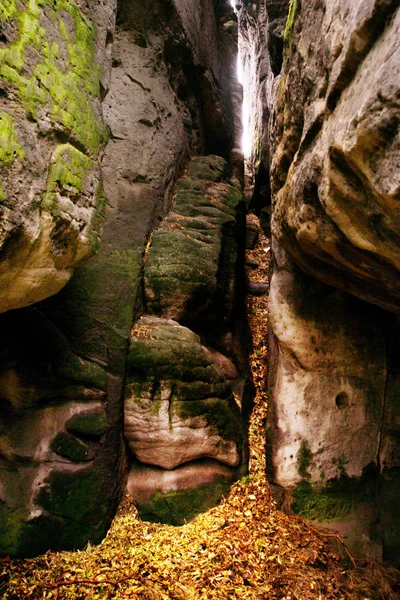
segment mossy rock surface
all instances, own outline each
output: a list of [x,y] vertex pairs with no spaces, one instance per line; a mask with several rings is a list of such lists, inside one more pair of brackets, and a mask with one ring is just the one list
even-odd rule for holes
[[200,343],[200,338],[190,330],[169,319],[147,316],[141,318],[133,329],[128,357],[127,380],[125,391],[125,436],[132,451],[141,462],[169,469],[200,458],[211,458],[235,468],[241,461],[243,434],[243,426],[240,410],[233,398],[231,388],[213,354]]
[[228,180],[231,173],[228,163],[221,157],[214,155],[207,156],[199,156],[193,157],[188,166],[186,173],[187,177],[195,179],[201,179],[216,182]]
[[[90,541],[98,544],[107,532],[111,518],[108,503],[101,500],[108,498],[110,493],[109,475],[99,467],[86,465],[84,468],[70,472],[51,472],[39,494],[37,504],[42,513],[36,517],[30,517],[29,505],[17,507],[12,511],[0,501],[0,542],[1,554],[25,556],[36,556],[49,550],[81,549]],[[16,504],[22,501],[16,498]]]
[[95,409],[80,412],[69,419],[66,424],[66,428],[70,433],[79,434],[92,437],[97,437],[103,435],[107,429],[107,419],[105,411],[102,407],[94,408]]
[[69,460],[80,462],[84,462],[92,460],[95,456],[95,452],[84,442],[70,433],[66,432],[60,432],[53,441],[51,445],[53,452]]
[[128,381],[140,381],[155,377],[159,380],[179,380],[183,382],[224,383],[223,374],[213,362],[205,347],[201,345],[199,337],[189,329],[172,320],[149,316],[145,316],[138,321],[132,332],[127,367],[127,373]]
[[[55,123],[69,131],[82,146],[90,153],[97,153],[107,136],[105,126],[98,118],[91,100],[100,96],[100,68],[95,61],[95,46],[96,30],[94,25],[73,0],[58,0],[57,5],[50,0],[32,0],[28,2],[13,0],[6,0],[0,7],[0,14],[6,27],[12,27],[17,33],[8,45],[0,49],[0,75],[6,84],[14,89],[30,117],[35,120],[40,119],[44,109]],[[62,58],[66,52],[68,60]]]
[[137,506],[140,517],[144,520],[180,526],[191,520],[199,514],[208,510],[220,502],[224,495],[229,494],[230,483],[223,482],[219,482],[211,485],[201,486],[197,488],[188,490],[181,490],[164,494],[159,490],[146,505]]
[[356,511],[358,506],[364,503],[370,503],[373,497],[376,483],[376,475],[375,470],[371,464],[371,469],[367,469],[361,478],[351,478],[344,474],[342,477],[322,483],[312,483],[304,479],[294,487],[293,494],[294,501],[291,507],[295,513],[307,519],[320,522],[327,522],[344,519]]
[[0,250],[0,312],[32,305],[60,291],[70,278],[78,265],[98,250],[104,222],[105,198],[101,182],[100,153],[108,140],[108,131],[103,121],[100,94],[100,80],[106,81],[99,62],[107,66],[107,52],[100,40],[103,34],[96,26],[112,8],[104,6],[95,8],[72,0],[5,0],[0,3],[1,41],[0,48],[0,72],[2,103],[0,114],[0,201],[2,208],[2,246]]
[[160,316],[189,321],[199,318],[211,318],[218,327],[228,319],[232,302],[237,251],[236,242],[237,213],[242,197],[240,190],[228,179],[229,168],[224,159],[215,156],[196,157],[191,161],[184,177],[178,182],[173,209],[154,234],[145,265],[145,292],[148,311]]
[[224,440],[231,440],[235,442],[240,452],[243,438],[243,427],[240,412],[233,398],[230,396],[227,398],[208,398],[196,401],[188,401],[183,399],[172,400],[171,411],[176,414],[183,420],[190,419],[195,420],[196,417],[201,417],[205,419],[210,427],[215,429]]

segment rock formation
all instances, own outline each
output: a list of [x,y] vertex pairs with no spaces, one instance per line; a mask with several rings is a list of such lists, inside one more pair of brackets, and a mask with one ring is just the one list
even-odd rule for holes
[[[270,403],[267,427],[267,466],[273,486],[285,493],[292,510],[345,534],[355,555],[367,555],[399,563],[399,304],[400,300],[399,133],[400,11],[396,0],[310,0],[237,0],[234,11],[228,0],[103,0],[3,0],[0,9],[0,308],[0,554],[27,555],[60,548],[77,548],[104,538],[123,490],[127,488],[143,517],[179,524],[220,499],[234,479],[247,470],[246,420],[252,407],[243,301],[247,286],[244,275],[245,219],[243,186],[247,203],[273,239],[270,291]],[[246,138],[252,147],[246,177],[240,148],[242,100]],[[248,246],[258,233],[255,215],[247,217]],[[238,49],[243,92],[235,77]],[[264,294],[268,289],[250,285],[251,293]]]
[[0,134],[1,145],[0,162],[0,204],[1,218],[0,241],[0,312],[32,304],[57,292],[67,283],[77,265],[96,251],[101,233],[105,200],[102,188],[99,158],[108,136],[102,117],[101,96],[107,86],[110,57],[109,49],[115,17],[113,1],[101,6],[83,9],[68,0],[56,2],[21,2],[6,0],[1,7],[0,75],[1,79]]
[[[156,513],[165,519],[166,507],[174,504],[176,487],[165,492],[165,472],[158,470],[158,485],[149,468],[149,488],[144,485],[145,470],[140,464],[156,466],[170,470],[188,463],[195,478],[197,462],[203,489],[196,488],[196,503],[199,508],[202,495],[206,503],[217,493],[220,497],[227,488],[215,475],[221,468],[215,461],[231,467],[231,471],[225,469],[223,480],[232,481],[245,465],[243,422],[240,408],[248,410],[248,391],[243,366],[237,369],[233,361],[238,362],[236,329],[238,289],[243,260],[238,253],[239,225],[243,225],[244,216],[242,196],[238,182],[230,179],[228,164],[220,156],[194,157],[177,185],[172,209],[152,237],[145,261],[145,308],[152,316],[141,317],[132,331],[127,366],[127,383],[125,393],[125,437],[139,464],[133,462],[133,472],[139,471],[138,488],[133,475],[129,480],[129,490],[143,514]],[[181,524],[187,517],[187,511],[178,512],[175,507],[173,521]],[[177,502],[184,502],[184,490],[178,488]],[[204,457],[214,460],[205,468]],[[235,390],[239,407],[232,396]]]
[[[398,501],[395,491],[399,475],[398,414],[398,353],[398,327],[395,314],[399,309],[399,223],[397,203],[399,198],[399,3],[373,0],[360,3],[324,1],[303,2],[291,0],[284,30],[279,16],[285,2],[259,2],[240,9],[246,53],[258,56],[259,78],[245,78],[245,94],[251,95],[260,115],[253,123],[253,166],[256,182],[253,206],[268,228],[267,207],[272,200],[273,268],[270,297],[270,404],[267,435],[268,453],[267,462],[271,480],[286,489],[292,497],[292,509],[309,518],[344,532],[355,554],[398,561]],[[277,36],[283,45],[283,68],[276,59]],[[261,29],[267,37],[261,48],[269,50],[269,57],[259,53]],[[263,131],[263,146],[257,145]],[[261,64],[268,68],[263,76]]]
[[[1,324],[3,332],[0,371],[1,424],[0,443],[0,552],[4,554],[36,554],[51,548],[77,548],[102,539],[109,526],[125,484],[132,453],[124,449],[123,420],[126,368],[130,383],[126,383],[127,398],[132,398],[132,381],[141,379],[131,359],[135,338],[130,331],[147,307],[143,292],[143,268],[152,234],[174,203],[174,187],[191,156],[213,152],[228,158],[235,143],[228,52],[233,43],[224,25],[233,13],[229,7],[191,1],[119,2],[117,12],[113,1],[81,3],[68,0],[54,4],[4,2],[1,9],[1,135],[2,219],[3,234]],[[206,338],[200,325],[191,335],[216,375],[215,386],[199,380],[198,402],[188,402],[194,413],[187,422],[209,438],[198,455],[199,475],[190,479],[212,496],[209,483],[213,482],[216,502],[243,463],[240,411],[232,398],[232,389],[242,390],[246,367],[238,375],[246,353],[241,330],[246,331],[240,316],[234,281],[244,245],[237,232],[241,216],[240,187],[222,158],[211,158],[209,164],[223,165],[219,180],[198,182],[210,218],[190,217],[185,225],[194,233],[196,223],[212,241],[209,247],[217,270],[226,265],[229,274],[214,271],[215,291],[209,305],[229,301],[218,331]],[[168,468],[192,458],[191,453],[167,464]],[[235,441],[229,436],[230,418],[237,426]],[[174,491],[182,477],[183,465],[175,477]],[[175,406],[185,397],[184,380]],[[175,210],[161,228],[179,217]],[[96,250],[96,255],[82,265],[77,264]],[[170,493],[165,476],[161,492]],[[189,331],[177,323],[179,331]]]

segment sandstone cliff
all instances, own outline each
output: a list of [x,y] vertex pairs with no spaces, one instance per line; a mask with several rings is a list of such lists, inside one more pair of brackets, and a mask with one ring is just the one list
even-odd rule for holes
[[[262,60],[269,68],[245,89],[263,114],[253,125],[253,167],[257,181],[253,205],[261,215],[271,213],[267,205],[272,201],[273,268],[270,301],[270,402],[267,437],[268,451],[267,461],[271,480],[293,493],[292,509],[309,518],[333,526],[344,532],[356,554],[383,557],[396,562],[398,555],[398,499],[395,491],[399,473],[398,395],[398,326],[395,314],[399,309],[399,80],[399,11],[397,2],[372,0],[363,3],[323,1],[302,2],[291,0],[284,31],[274,24],[282,2],[262,2],[242,8],[241,19],[246,30],[244,42],[250,54],[259,48],[259,34],[252,24],[256,11],[259,25],[267,34],[269,57]],[[276,30],[283,33],[283,64],[280,73],[271,48]],[[261,131],[265,139],[261,151],[257,145]]]

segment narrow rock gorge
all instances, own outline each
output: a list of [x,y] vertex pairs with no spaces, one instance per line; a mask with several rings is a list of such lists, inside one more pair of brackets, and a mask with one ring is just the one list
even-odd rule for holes
[[249,362],[251,339],[245,311],[246,293],[265,293],[267,288],[247,281],[244,250],[257,235],[258,221],[271,242],[269,317],[269,370],[266,467],[272,489],[285,509],[343,534],[354,556],[374,558],[398,565],[400,523],[399,308],[400,26],[400,11],[395,0],[310,0],[236,0],[156,0],[150,3],[130,0],[3,0],[0,9],[0,308],[0,555],[33,556],[51,549],[75,549],[103,540],[125,491],[144,519],[179,525],[217,503],[248,470],[248,425],[254,394]]

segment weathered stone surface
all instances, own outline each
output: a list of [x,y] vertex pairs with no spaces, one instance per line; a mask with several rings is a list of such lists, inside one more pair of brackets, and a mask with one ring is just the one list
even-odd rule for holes
[[19,2],[8,0],[0,7],[2,22],[2,47],[0,51],[1,100],[0,111],[0,312],[32,304],[59,291],[70,278],[75,267],[97,250],[102,228],[105,199],[102,191],[99,155],[107,139],[107,133],[103,122],[100,103],[102,90],[106,87],[110,63],[107,34],[114,26],[116,3],[112,0],[106,3],[83,7],[71,0],[63,0],[55,5],[49,1]]
[[152,317],[142,317],[133,330],[128,360],[128,381],[125,392],[125,437],[136,458],[142,462],[172,469],[181,464],[203,457],[213,458],[230,466],[237,466],[241,459],[242,429],[240,412],[232,397],[230,389],[218,364],[214,363],[213,356],[201,343],[197,335],[174,321]]
[[[31,3],[36,21],[42,20],[41,40],[24,54],[26,71],[17,82],[4,79],[7,97],[1,93],[0,116],[7,112],[0,130],[1,146],[6,148],[1,172],[5,211],[18,199],[20,212],[25,217],[31,199],[36,202],[28,233],[36,242],[28,260],[46,249],[47,239],[38,231],[44,221],[48,237],[54,220],[59,224],[54,237],[58,275],[50,271],[52,289],[42,287],[41,295],[27,296],[20,305],[33,302],[58,290],[70,276],[68,262],[78,257],[73,234],[78,221],[82,238],[100,225],[91,218],[95,202],[104,203],[104,194],[95,192],[99,179],[98,156],[103,152],[100,100],[111,139],[101,160],[107,206],[97,214],[106,220],[98,254],[76,269],[74,275],[61,292],[30,309],[7,312],[1,320],[3,345],[0,355],[0,393],[3,429],[0,486],[0,552],[8,554],[34,554],[52,548],[83,547],[88,541],[97,542],[104,536],[115,512],[126,473],[122,420],[125,366],[132,324],[142,312],[141,295],[143,256],[148,236],[170,207],[173,187],[192,153],[217,150],[229,157],[233,135],[223,82],[228,80],[219,57],[213,56],[218,34],[211,1],[207,3],[210,11],[202,26],[202,34],[194,37],[190,9],[200,10],[197,2],[119,2],[117,27],[114,32],[114,1],[78,3],[60,1],[57,8],[45,0]],[[21,95],[29,82],[35,87],[40,78],[44,102],[27,121],[25,99]],[[13,224],[15,236],[4,248],[10,268],[14,259],[20,268],[24,257],[15,253],[22,220]],[[5,38],[12,44],[20,35],[6,15]],[[24,2],[18,4],[18,19],[29,27],[31,16]],[[17,9],[15,1],[1,5],[1,12]],[[20,270],[11,283],[23,282]],[[184,9],[191,26],[179,16]],[[107,63],[113,58],[111,82]],[[36,99],[34,93],[28,103],[35,109]],[[44,260],[38,265],[44,272],[48,266]],[[86,90],[96,82],[96,93]],[[31,72],[40,67],[36,81]],[[78,26],[82,39],[73,32]],[[3,39],[0,55],[4,58]]]
[[72,417],[66,424],[66,428],[69,432],[80,435],[79,434],[92,437],[98,437],[105,433],[107,426],[107,418],[104,408],[95,408],[90,410],[86,410]]
[[267,283],[260,283],[252,281],[249,281],[248,286],[248,293],[254,296],[262,296],[266,295],[269,291],[269,284]]
[[80,462],[85,462],[93,460],[96,455],[95,449],[89,444],[81,440],[75,436],[67,432],[60,432],[54,439],[51,446],[53,452],[69,460]]
[[246,217],[246,249],[253,249],[257,242],[260,230],[260,226],[259,221],[256,215],[252,214],[248,214]]
[[274,335],[270,340],[270,382],[271,404],[269,408],[267,434],[267,467],[272,481],[289,490],[293,510],[318,525],[331,528],[344,534],[354,556],[382,559],[382,532],[376,525],[379,519],[379,511],[374,503],[380,457],[382,418],[385,402],[387,365],[384,321],[380,310],[319,282],[298,269],[293,260],[274,242],[274,270],[271,282],[269,305],[270,325]]
[[243,86],[243,117],[244,125],[243,148],[251,166],[252,177],[249,193],[248,204],[259,214],[261,209],[271,201],[270,182],[269,183],[270,159],[269,128],[270,114],[273,108],[273,91],[274,78],[280,71],[282,62],[283,32],[288,8],[289,0],[259,0],[255,2],[238,2],[237,7],[239,23],[239,76]]
[[271,324],[279,350],[279,359],[274,366],[271,410],[268,435],[275,482],[289,488],[304,479],[313,483],[329,481],[345,474],[350,477],[360,477],[367,466],[378,463],[379,442],[386,376],[384,329],[374,324],[374,309],[347,295],[317,282],[297,269],[284,252],[275,246],[275,265],[269,300],[269,312]]
[[400,304],[400,278],[399,159],[400,10],[396,1],[370,1],[357,4],[344,0],[338,3],[332,0],[325,3],[315,2],[300,7],[300,3],[293,2],[286,32],[285,62],[277,93],[274,133],[275,152],[272,164],[272,182],[275,200],[271,230],[282,246],[290,252],[302,269],[323,281],[391,311],[398,311]]
[[[50,548],[78,547],[84,538],[99,541],[106,532],[113,514],[115,498],[115,484],[107,475],[109,457],[115,451],[108,440],[106,451],[104,446],[106,430],[98,425],[96,430],[82,427],[89,415],[101,417],[104,426],[104,402],[106,395],[106,371],[98,365],[75,355],[67,338],[35,307],[4,313],[0,319],[2,334],[0,371],[0,553],[32,555]],[[69,482],[76,474],[76,482],[63,492],[66,503],[75,501],[75,514],[65,519],[58,508],[45,504],[43,498],[53,496],[52,481],[64,476]],[[87,479],[97,478],[97,493],[105,499],[101,507],[85,488]],[[81,471],[85,474],[81,485]],[[87,491],[86,503],[82,502]]]
[[236,230],[242,198],[241,190],[228,179],[228,165],[221,157],[211,156],[207,157],[195,157],[190,163],[184,177],[179,181],[172,210],[153,235],[145,266],[145,283],[146,303],[148,312],[186,322],[204,319],[214,322],[219,329],[229,322],[234,300],[234,281],[237,257],[236,244],[237,237]]
[[218,503],[223,496],[227,494],[232,483],[238,476],[238,472],[215,461],[209,460],[203,460],[178,467],[173,470],[168,470],[138,466],[134,466],[129,475],[127,485],[127,490],[138,509],[139,515],[146,520],[182,525],[193,517]]
[[[275,258],[271,288],[270,385],[273,402],[269,416],[267,461],[271,479],[294,491],[293,509],[305,516],[330,525],[346,535],[354,554],[393,560],[398,548],[394,540],[398,532],[395,507],[391,514],[399,460],[397,411],[398,399],[398,328],[395,317],[346,296],[343,291],[394,313],[399,310],[399,226],[398,212],[399,184],[399,58],[400,20],[398,3],[390,0],[355,3],[348,0],[333,1],[290,2],[284,33],[283,70],[275,53],[281,41],[273,40],[274,18],[279,40],[282,36],[282,12],[289,3],[266,0],[267,20],[261,9],[247,6],[241,10],[247,56],[257,56],[260,34],[253,33],[252,18],[270,33],[262,46],[269,49],[264,80],[248,79],[246,92],[252,96],[251,103],[263,109],[258,118],[266,135],[260,149],[253,150],[253,167],[256,176],[253,204],[265,232],[270,233],[269,218],[271,211]],[[307,441],[303,440],[302,430],[307,431]],[[257,131],[257,120],[253,120],[253,131]],[[271,190],[267,179],[271,169]],[[268,205],[272,191],[272,212]]]

